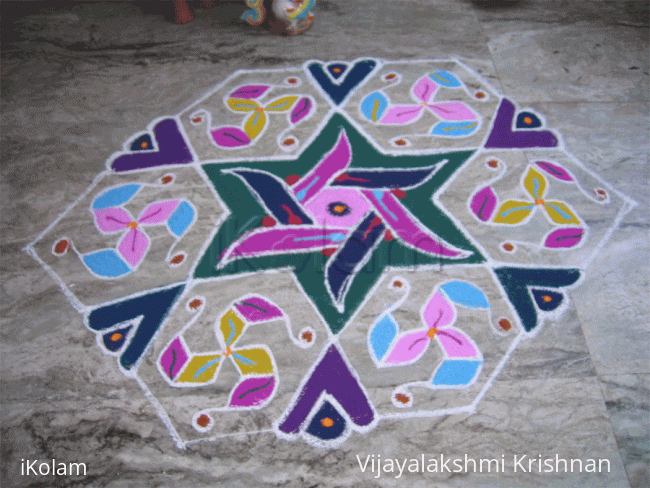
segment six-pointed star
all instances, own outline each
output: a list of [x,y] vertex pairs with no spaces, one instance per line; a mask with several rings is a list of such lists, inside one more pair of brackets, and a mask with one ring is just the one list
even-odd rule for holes
[[428,264],[477,263],[485,260],[446,215],[433,204],[432,195],[471,155],[473,151],[461,151],[444,154],[397,156],[381,154],[341,115],[334,115],[327,125],[299,158],[293,161],[273,161],[225,164],[206,164],[204,168],[220,196],[232,212],[222,225],[195,272],[195,278],[207,278],[283,268],[291,269],[300,284],[334,333],[340,331],[363,300],[386,266],[411,266]]

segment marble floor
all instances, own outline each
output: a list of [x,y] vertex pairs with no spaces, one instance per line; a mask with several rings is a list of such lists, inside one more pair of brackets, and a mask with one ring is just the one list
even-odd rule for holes
[[[248,487],[252,486],[577,487],[650,487],[650,241],[650,115],[648,2],[643,0],[534,0],[506,1],[438,0],[316,0],[314,27],[302,36],[277,37],[239,21],[245,2],[220,0],[214,9],[196,12],[196,20],[180,27],[164,20],[168,2],[117,2],[87,1],[45,2],[2,1],[1,160],[2,235],[0,487]],[[545,116],[547,125],[562,135],[566,149],[597,175],[638,203],[622,220],[586,270],[586,279],[570,292],[571,306],[557,323],[547,324],[534,339],[517,349],[473,413],[381,422],[368,435],[354,434],[336,449],[321,449],[299,440],[291,442],[267,433],[228,437],[179,449],[138,383],[121,374],[114,357],[104,354],[59,285],[24,249],[87,189],[112,153],[157,117],[178,113],[237,69],[298,67],[310,59],[351,61],[364,55],[389,60],[458,59],[507,96]],[[362,471],[358,459],[426,459],[444,457],[495,458],[521,456],[549,458],[608,459],[610,472],[513,472],[512,466],[502,472],[408,472]],[[25,470],[25,461],[86,463],[87,475],[40,476]]]

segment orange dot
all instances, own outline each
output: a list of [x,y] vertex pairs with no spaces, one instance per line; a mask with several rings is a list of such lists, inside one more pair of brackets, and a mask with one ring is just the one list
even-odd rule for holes
[[288,83],[293,84],[297,83],[297,79],[295,78],[290,78],[286,81],[288,81]]
[[337,213],[341,213],[345,211],[346,207],[342,205],[335,205],[333,208],[333,210]]
[[119,341],[124,336],[120,333],[116,333],[118,332],[111,334],[110,340],[114,342]]
[[430,328],[427,332],[427,336],[431,339],[433,339],[434,338],[436,333],[438,333],[438,329],[434,327],[432,328]]
[[510,243],[506,243],[502,246],[504,250],[510,252],[514,250],[514,245]]
[[499,319],[498,325],[505,331],[509,331],[512,327],[510,321],[504,318],[500,320]]
[[410,400],[410,398],[406,395],[401,393],[397,393],[395,396],[395,399],[399,402],[404,404],[408,404]]
[[165,175],[161,180],[162,184],[168,184],[172,182],[173,180],[173,176],[169,175]]
[[529,125],[533,123],[533,121],[531,117],[526,116],[523,120],[525,124]]
[[138,227],[138,223],[134,221],[131,222],[126,226],[130,229],[134,229]]
[[339,67],[335,68],[332,70],[336,73],[340,73],[342,71],[341,68],[337,68]]
[[535,205],[544,205],[545,203],[546,202],[542,199],[536,199],[535,201]]
[[405,146],[407,143],[408,142],[403,139],[400,139],[395,141],[395,144],[399,146]]
[[202,117],[195,117],[191,119],[192,122],[196,124],[197,124],[203,121]]
[[302,333],[301,338],[307,342],[312,342],[313,338],[313,336],[312,332],[308,331],[306,331]]
[[197,425],[203,428],[206,428],[211,423],[211,419],[208,415],[204,414],[203,414],[198,417],[196,421]]
[[182,254],[178,254],[174,256],[170,261],[171,264],[180,264],[185,258],[186,257]]
[[385,76],[386,81],[387,80],[391,80],[395,78],[396,78],[397,75],[393,73],[391,73]]
[[328,428],[333,426],[334,424],[334,420],[328,417],[324,417],[326,418],[321,419],[321,423],[324,427]]
[[201,299],[196,298],[191,301],[190,300],[189,307],[190,309],[195,310],[199,308],[203,303]]
[[499,166],[499,162],[496,160],[492,159],[487,162],[487,165],[492,168],[496,168]]
[[542,295],[542,300],[547,303],[552,301],[552,297],[548,295],[544,295],[543,297]]
[[149,146],[148,142],[146,141],[142,141],[140,145],[141,148],[144,149],[148,148]]
[[399,288],[400,288],[404,285],[403,284],[401,281],[397,280],[393,282],[393,286]]
[[285,146],[290,146],[294,144],[295,144],[295,140],[292,138],[288,138],[284,140],[282,144]]
[[477,92],[475,95],[476,98],[481,99],[485,97],[485,93],[483,92]]

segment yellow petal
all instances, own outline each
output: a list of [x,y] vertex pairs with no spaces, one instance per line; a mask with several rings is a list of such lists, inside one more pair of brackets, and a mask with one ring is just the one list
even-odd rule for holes
[[258,103],[252,100],[237,98],[229,98],[227,102],[228,105],[232,110],[244,112],[249,112],[255,110],[259,105]]
[[274,100],[269,103],[265,108],[266,111],[270,111],[283,112],[288,110],[291,108],[298,98],[298,96],[286,96]]
[[211,381],[215,376],[221,362],[221,355],[217,354],[208,354],[204,355],[198,355],[193,357],[183,371],[181,375],[177,378],[176,382],[183,383],[205,383]]
[[269,353],[266,349],[256,347],[254,348],[237,349],[232,352],[232,357],[239,368],[242,375],[257,374],[255,375],[273,374],[274,370],[273,363]]
[[526,220],[531,214],[534,208],[534,204],[528,201],[512,200],[508,200],[503,203],[494,217],[493,222],[507,224],[518,224]]
[[227,346],[232,346],[237,339],[241,334],[245,325],[243,321],[237,316],[233,310],[229,310],[221,318],[219,327],[224,341]]
[[248,136],[251,140],[255,139],[260,133],[266,125],[266,116],[264,111],[258,110],[249,115],[247,119],[244,126],[244,130]]
[[563,224],[580,224],[582,223],[572,209],[565,203],[557,201],[545,201],[544,207],[549,217],[554,223]]
[[535,168],[530,167],[528,172],[525,177],[524,182],[524,187],[533,198],[537,200],[542,200],[546,192],[547,185],[546,178],[540,173],[534,169]]

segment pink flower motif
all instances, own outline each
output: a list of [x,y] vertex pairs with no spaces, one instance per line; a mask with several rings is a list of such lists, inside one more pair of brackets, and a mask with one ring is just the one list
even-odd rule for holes
[[170,217],[177,208],[181,201],[175,199],[152,203],[145,208],[137,219],[133,219],[130,213],[122,207],[112,207],[93,210],[96,226],[102,233],[109,234],[125,231],[118,245],[118,251],[128,264],[136,268],[144,257],[149,247],[150,241],[147,235],[141,230],[141,226],[160,225],[165,224]]

